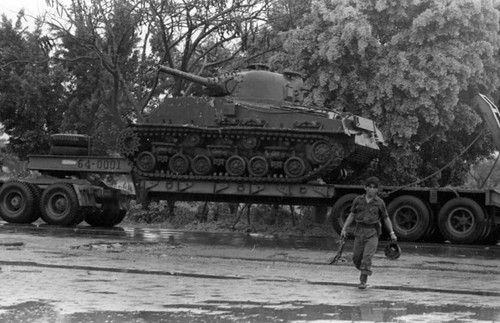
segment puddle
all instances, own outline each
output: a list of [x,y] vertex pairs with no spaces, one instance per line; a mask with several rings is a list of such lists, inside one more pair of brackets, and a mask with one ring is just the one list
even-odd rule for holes
[[124,312],[106,311],[95,311],[67,314],[63,314],[48,303],[34,301],[6,307],[0,307],[0,322],[52,322],[56,323],[99,322],[210,322],[216,323],[233,322],[327,322],[332,321],[361,322],[402,322],[406,323],[419,322],[495,322],[500,320],[500,309],[478,308],[463,306],[429,306],[389,302],[380,302],[358,306],[338,306],[316,305],[298,302],[286,303],[232,302],[210,301],[198,304],[175,304],[164,306],[162,311],[128,311]]

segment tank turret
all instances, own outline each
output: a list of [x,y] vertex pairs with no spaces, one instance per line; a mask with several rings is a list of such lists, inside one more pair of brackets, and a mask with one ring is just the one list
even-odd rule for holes
[[251,99],[266,100],[277,103],[290,104],[301,104],[307,91],[304,85],[303,80],[299,73],[291,71],[286,71],[282,73],[278,73],[270,72],[268,68],[262,64],[249,65],[245,70],[238,72],[226,73],[216,77],[203,77],[165,66],[161,65],[158,69],[165,73],[205,86],[208,91],[207,95],[212,96],[229,96],[244,99]]
[[302,105],[306,90],[300,74],[288,71],[282,73],[272,72],[263,65],[254,65],[244,70],[220,75],[213,77],[203,77],[164,66],[159,67],[160,71],[203,85],[208,91],[207,96],[168,98],[148,116],[147,122],[129,125],[118,138],[119,151],[134,164],[135,175],[147,179],[163,179],[200,180],[263,183],[269,182],[294,183],[321,179],[327,182],[334,182],[339,176],[375,167],[383,137],[373,121],[363,117],[336,112],[332,109]]

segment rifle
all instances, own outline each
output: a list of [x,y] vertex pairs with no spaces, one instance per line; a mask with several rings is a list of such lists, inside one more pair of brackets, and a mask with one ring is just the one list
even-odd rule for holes
[[339,241],[339,246],[337,252],[337,253],[333,259],[329,262],[330,265],[334,264],[341,258],[344,247],[346,242],[346,238],[342,237],[341,238]]

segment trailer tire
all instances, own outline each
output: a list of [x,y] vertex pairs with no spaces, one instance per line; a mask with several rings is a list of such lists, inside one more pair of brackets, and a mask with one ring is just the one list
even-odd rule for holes
[[453,243],[462,244],[470,244],[478,241],[483,235],[487,222],[483,208],[477,203],[469,198],[459,197],[451,200],[444,204],[444,205],[439,212],[438,219],[438,226],[440,231],[445,239]]
[[[334,204],[331,210],[331,218],[333,227],[336,232],[340,234],[347,218],[350,212],[353,200],[360,194],[350,193],[340,197]],[[354,231],[354,225],[351,225],[348,229],[348,233],[352,234]]]
[[424,201],[414,196],[404,195],[396,198],[388,204],[387,210],[390,216],[394,231],[397,237],[403,241],[416,241],[424,238],[431,224],[431,211]]
[[11,181],[4,183],[0,189],[0,217],[7,222],[11,223],[26,224],[34,222],[38,218],[37,211],[38,206],[32,189],[28,183],[16,181]]
[[71,226],[78,224],[84,220],[84,211],[79,205],[76,193],[70,184],[62,183],[55,183],[45,189],[41,197],[41,205],[42,219],[47,223],[53,225]]

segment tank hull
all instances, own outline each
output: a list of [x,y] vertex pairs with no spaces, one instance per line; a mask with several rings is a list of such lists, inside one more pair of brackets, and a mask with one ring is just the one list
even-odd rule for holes
[[212,97],[206,98],[185,97],[168,99],[150,117],[148,122],[131,125],[123,131],[118,140],[121,153],[133,163],[135,173],[143,178],[158,179],[228,180],[233,181],[301,183],[316,180],[322,180],[340,175],[345,167],[365,165],[376,159],[379,151],[378,144],[366,129],[363,129],[359,119],[340,117],[327,112],[297,107],[278,106],[251,101]]

